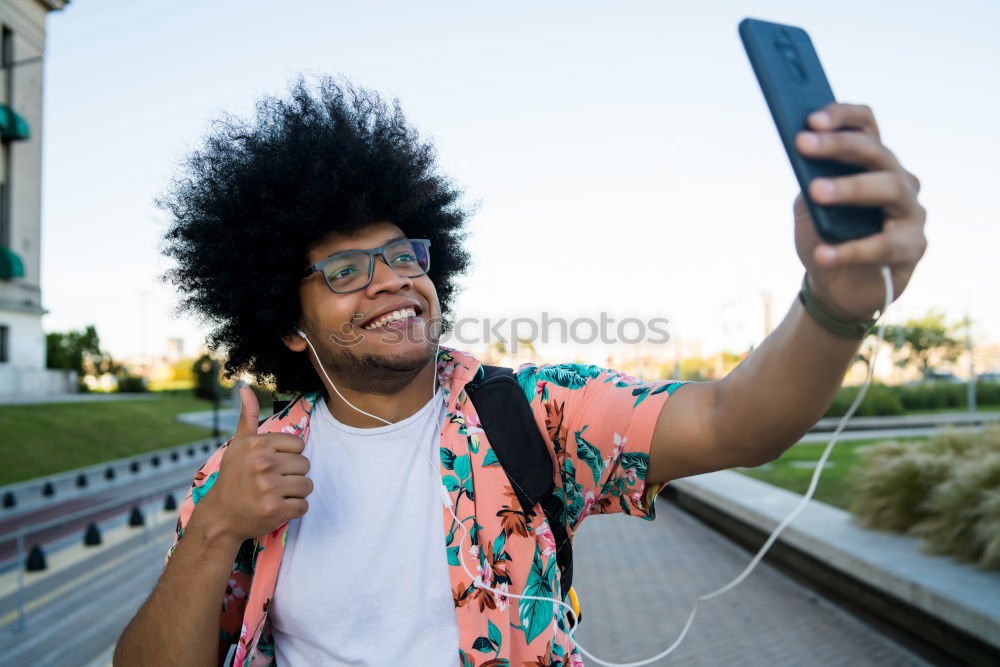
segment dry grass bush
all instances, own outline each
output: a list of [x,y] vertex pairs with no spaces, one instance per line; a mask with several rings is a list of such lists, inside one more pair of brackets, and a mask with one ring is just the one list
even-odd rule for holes
[[981,566],[990,569],[1000,569],[1000,489],[995,488],[985,491],[980,499],[980,506],[981,518],[975,526],[975,539],[981,546],[981,553],[978,559]]
[[890,442],[883,445],[876,445],[864,455],[866,460],[860,475],[855,481],[855,494],[852,500],[851,510],[866,528],[899,532],[906,532],[914,525],[928,517],[924,504],[933,489],[948,477],[953,464],[951,455],[924,451],[919,446],[899,447],[900,443]]
[[[961,460],[955,464],[949,477],[934,488],[924,505],[927,510],[927,517],[910,528],[910,533],[925,539],[933,552],[950,554],[961,561],[975,562],[984,567],[1000,567],[1000,531],[995,530],[990,534],[988,528],[991,524],[994,529],[1000,527],[1000,505],[995,498],[1000,487],[1000,452],[994,452],[977,459]],[[987,553],[991,554],[992,564],[984,558]]]
[[862,450],[861,471],[854,484],[855,495],[850,509],[866,528],[913,534],[926,540],[932,552],[950,554],[960,560],[974,562],[985,568],[1000,568],[1000,425],[991,425],[981,433],[951,430],[943,431],[929,441],[914,443],[887,441]]

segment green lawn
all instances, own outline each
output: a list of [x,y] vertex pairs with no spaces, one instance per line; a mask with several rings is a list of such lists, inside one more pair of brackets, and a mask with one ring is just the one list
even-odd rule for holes
[[[827,442],[794,445],[780,458],[762,467],[736,470],[751,477],[803,495],[807,489],[816,464]],[[858,448],[878,442],[882,439],[869,439],[853,441],[840,441],[836,444],[820,477],[814,498],[842,509],[848,509],[852,490],[852,472],[859,460]],[[918,441],[929,439],[925,437],[893,438],[899,441]]]
[[[189,394],[170,392],[151,400],[134,400],[53,404],[0,406],[0,431],[4,436],[0,441],[0,485],[81,467],[208,437],[211,430],[176,422],[175,414],[211,409],[211,402],[198,399]],[[796,445],[777,460],[759,468],[737,470],[741,473],[798,493],[805,493],[814,466],[805,467],[807,462],[817,462],[825,443]],[[857,449],[878,440],[838,442],[820,480],[815,497],[819,500],[846,509],[851,493],[851,471],[858,461]],[[901,440],[922,440],[927,438],[905,438]],[[983,411],[991,411],[1000,408],[991,406]]]
[[191,394],[171,393],[151,400],[137,400],[0,406],[0,431],[4,436],[0,441],[0,485],[63,471],[209,437],[211,430],[180,423],[174,417],[180,413],[212,409],[211,402],[194,398]]

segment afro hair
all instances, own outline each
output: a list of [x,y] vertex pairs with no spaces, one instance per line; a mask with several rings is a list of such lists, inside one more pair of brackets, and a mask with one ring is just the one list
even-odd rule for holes
[[310,250],[334,234],[353,234],[373,223],[387,221],[399,226],[408,237],[430,239],[434,254],[429,276],[436,288],[444,321],[442,332],[450,328],[449,306],[459,290],[458,277],[468,270],[464,225],[469,213],[458,204],[462,193],[438,171],[435,150],[408,125],[396,99],[389,106],[377,93],[353,86],[349,81],[323,76],[312,91],[301,76],[291,85],[288,99],[266,95],[257,101],[255,123],[226,114],[214,122],[202,146],[182,160],[179,173],[155,203],[172,217],[161,249],[176,265],[162,276],[181,292],[180,311],[195,314],[212,327],[207,345],[226,354],[225,372],[229,378],[248,372],[260,383],[273,383],[279,392],[321,391],[324,387],[306,357],[288,350],[280,339],[297,328],[300,316],[299,284]]

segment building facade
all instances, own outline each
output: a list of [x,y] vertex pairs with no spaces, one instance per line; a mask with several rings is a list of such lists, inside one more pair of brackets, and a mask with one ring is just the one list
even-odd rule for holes
[[61,10],[69,0],[0,0],[0,394],[42,394],[72,391],[75,384],[66,373],[45,371],[45,339],[41,321],[44,314],[40,285],[41,263],[41,209],[43,74],[46,17],[50,11]]

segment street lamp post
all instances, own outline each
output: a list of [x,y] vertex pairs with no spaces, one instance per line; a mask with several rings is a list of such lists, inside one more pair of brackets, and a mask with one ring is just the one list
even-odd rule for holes
[[976,412],[976,377],[971,332],[971,320],[967,313],[965,318],[966,332],[966,347],[969,357],[969,379],[967,385],[967,404],[969,412]]
[[219,387],[218,378],[219,368],[217,360],[213,358],[211,362],[213,409],[213,436],[217,448],[221,443],[220,439],[219,412]]

